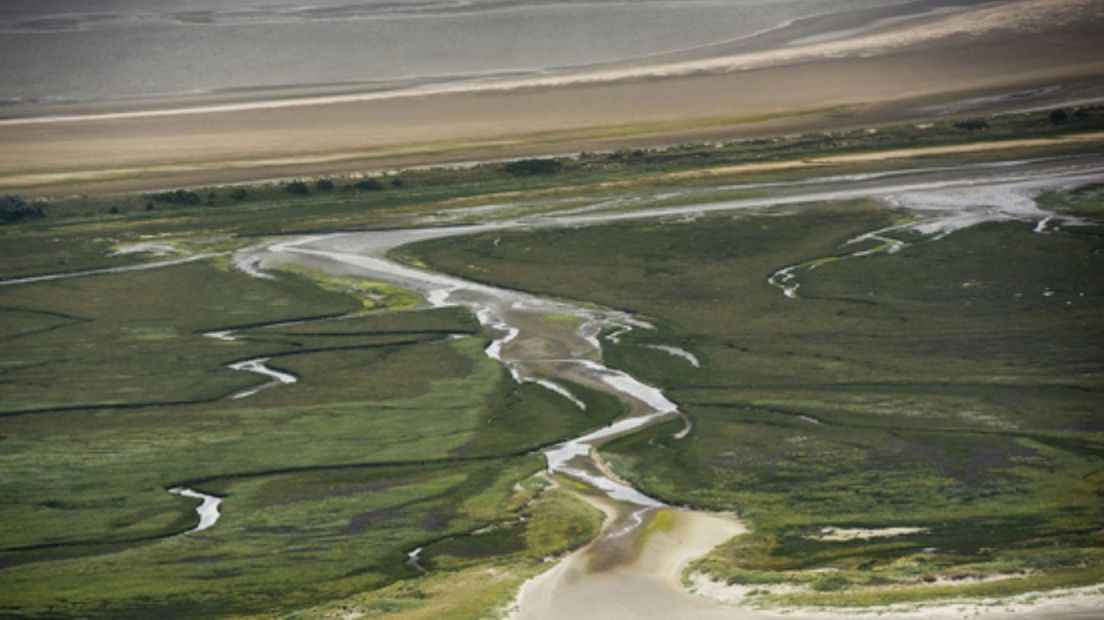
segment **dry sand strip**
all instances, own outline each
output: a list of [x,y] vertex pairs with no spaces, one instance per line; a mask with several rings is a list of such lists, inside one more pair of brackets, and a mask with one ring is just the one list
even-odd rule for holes
[[[734,54],[718,49],[721,57],[606,70],[586,77],[560,76],[553,81],[463,89],[454,85],[449,92],[412,92],[388,98],[320,98],[290,106],[265,100],[189,113],[166,109],[151,117],[124,112],[64,122],[0,124],[0,183],[5,189],[40,195],[130,191],[388,169],[397,167],[595,150],[928,120],[943,114],[938,105],[981,100],[971,114],[1104,98],[1104,15],[1101,3],[1082,0],[1023,0],[967,12],[906,21],[890,28],[823,43]],[[1025,91],[1038,93],[1029,97],[1010,96]]]
[[[1007,151],[1081,144],[1104,143],[1104,131],[1080,134],[1072,134],[1049,138],[986,141],[963,144],[897,149],[835,155],[803,159],[729,165],[663,174],[652,177],[653,181],[676,181],[735,175],[796,170],[852,163],[874,163],[894,160],[945,155]],[[307,156],[251,160],[218,162],[191,165],[184,164],[115,169],[0,176],[0,190],[24,189],[48,186],[69,188],[75,184],[141,178],[160,173],[191,173],[200,174],[231,170],[267,169],[276,166],[336,163],[352,159],[359,161],[355,155]],[[610,189],[631,185],[635,182],[604,182],[592,184],[592,189]],[[495,195],[501,197],[521,196],[518,191]],[[572,192],[585,188],[573,185]]]
[[890,150],[843,154],[797,160],[741,164],[670,173],[659,176],[658,180],[674,180],[764,172],[792,170],[820,166],[826,166],[850,163],[871,163],[910,158],[1046,147],[1074,144],[1104,143],[1104,131],[1047,138],[977,142],[964,144],[894,149]]

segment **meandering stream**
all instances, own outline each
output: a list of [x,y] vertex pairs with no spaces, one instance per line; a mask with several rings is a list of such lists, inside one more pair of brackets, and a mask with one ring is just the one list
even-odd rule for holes
[[295,375],[274,369],[265,364],[270,359],[266,357],[260,357],[230,364],[227,366],[234,370],[249,372],[271,378],[271,380],[263,384],[242,390],[230,396],[231,399],[236,400],[249,397],[269,388],[296,383],[298,379]]

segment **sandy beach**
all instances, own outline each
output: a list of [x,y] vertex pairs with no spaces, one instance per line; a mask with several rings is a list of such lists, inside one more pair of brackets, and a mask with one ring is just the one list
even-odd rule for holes
[[623,538],[616,535],[626,517],[623,506],[591,497],[585,498],[608,515],[604,535],[522,586],[508,620],[551,619],[571,620],[581,617],[599,617],[610,620],[685,618],[728,620],[775,620],[786,619],[837,620],[886,617],[892,620],[953,620],[964,618],[999,620],[1018,618],[1043,619],[1085,619],[1098,617],[1104,596],[1099,586],[1000,599],[962,599],[926,605],[905,605],[844,610],[806,609],[756,609],[743,597],[754,588],[713,582],[701,574],[690,575],[691,587],[683,583],[684,572],[689,563],[731,538],[748,532],[744,524],[734,515],[664,508],[650,513],[645,525]]
[[10,108],[0,123],[0,140],[8,147],[0,157],[0,187],[32,196],[139,190],[310,175],[352,173],[396,167],[744,137],[783,132],[858,127],[967,113],[974,114],[1104,100],[1104,45],[1098,39],[1104,10],[1089,0],[1021,0],[1016,2],[891,18],[884,15],[864,25],[840,24],[840,17],[805,20],[755,39],[622,66],[609,66],[535,78],[505,78],[358,93],[323,93],[275,98],[265,92],[244,100],[134,105]]
[[[724,541],[745,531],[741,523],[730,515],[664,509],[651,514],[644,533],[618,540],[608,533],[582,551],[574,554],[524,585],[518,599],[518,609],[510,616],[511,620],[579,618],[599,608],[608,618],[732,618],[734,610],[720,602],[683,591],[679,577],[687,564]],[[617,514],[612,508],[606,508],[608,514]]]

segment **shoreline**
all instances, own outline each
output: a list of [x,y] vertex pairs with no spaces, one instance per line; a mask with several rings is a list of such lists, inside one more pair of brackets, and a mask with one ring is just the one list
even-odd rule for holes
[[[294,177],[365,172],[409,167],[758,137],[788,133],[850,129],[1060,105],[1069,102],[1104,101],[1104,59],[1096,36],[1104,11],[1083,22],[1070,23],[1077,13],[1055,24],[1009,21],[1010,9],[1025,2],[1047,15],[1057,7],[1085,7],[1085,0],[1023,0],[1017,3],[898,23],[853,37],[805,46],[632,69],[600,71],[588,77],[549,77],[543,82],[485,84],[480,90],[438,92],[387,92],[297,100],[264,100],[254,103],[194,108],[189,112],[167,109],[127,112],[62,122],[31,119],[0,121],[0,138],[8,147],[0,157],[0,185],[33,196],[138,191]],[[17,182],[36,175],[59,175],[38,183]]]
[[[977,36],[1003,30],[1010,31],[1033,28],[1071,25],[1093,8],[1093,0],[1018,0],[1009,4],[985,5],[971,11],[964,9],[940,13],[933,19],[928,18],[933,12],[899,15],[888,28],[879,28],[876,23],[824,41],[787,43],[781,46],[726,53],[701,58],[698,50],[681,53],[659,55],[650,63],[635,61],[551,71],[552,75],[531,75],[523,77],[481,77],[423,81],[413,86],[304,97],[274,98],[261,91],[261,96],[237,103],[217,103],[111,112],[33,115],[0,119],[0,127],[45,124],[169,117],[349,104],[412,98],[566,87],[640,80],[685,77],[706,73],[746,71],[839,57],[857,57],[888,52],[963,35]],[[806,41],[835,33],[830,32],[804,37]],[[709,46],[721,50],[738,41]],[[788,27],[784,25],[758,34],[770,34]]]
[[0,125],[42,122],[63,122],[91,118],[118,118],[127,115],[167,115],[262,109],[272,106],[296,107],[386,98],[475,91],[485,88],[516,88],[568,85],[560,83],[546,84],[546,80],[569,82],[600,72],[600,81],[634,78],[662,66],[693,61],[701,62],[742,54],[799,46],[811,39],[833,42],[854,35],[862,35],[933,16],[966,12],[974,8],[992,5],[992,0],[909,0],[887,6],[806,14],[735,38],[615,60],[587,64],[469,74],[422,75],[409,78],[259,86],[223,87],[206,90],[157,93],[112,99],[8,100],[0,108]]

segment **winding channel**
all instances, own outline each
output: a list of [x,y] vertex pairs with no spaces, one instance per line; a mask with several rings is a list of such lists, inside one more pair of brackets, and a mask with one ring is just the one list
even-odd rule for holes
[[[995,168],[970,167],[932,174],[804,187],[799,191],[765,197],[686,206],[603,212],[587,208],[555,214],[461,226],[344,233],[297,238],[254,249],[245,260],[262,270],[289,262],[330,272],[380,280],[421,292],[432,307],[464,306],[495,336],[485,353],[503,364],[517,382],[535,382],[584,407],[567,386],[574,383],[614,395],[629,407],[628,415],[616,422],[545,450],[548,472],[579,480],[602,494],[592,501],[610,517],[599,538],[524,585],[512,614],[514,619],[571,617],[608,608],[619,617],[731,617],[732,608],[686,592],[679,579],[685,563],[745,530],[736,517],[669,507],[616,477],[597,454],[597,447],[610,440],[682,414],[661,391],[602,363],[602,338],[612,341],[629,330],[652,328],[646,322],[622,312],[575,305],[407,266],[388,258],[389,251],[417,241],[509,230],[572,227],[623,221],[876,197],[888,206],[910,210],[916,219],[897,228],[935,239],[981,222],[1018,220],[1036,224],[1036,231],[1072,220],[1038,209],[1033,196],[1055,187],[1074,185],[1104,178],[1104,157]],[[647,545],[668,547],[655,558],[639,550],[640,525],[664,510],[679,513],[671,540]],[[905,246],[885,229],[864,234],[848,243],[873,242],[879,245],[845,254],[838,258],[856,258],[882,251],[895,252]],[[796,273],[804,264],[779,270],[792,275],[779,283],[773,274],[769,282],[796,299]],[[549,314],[569,314],[580,320],[576,327],[544,319]],[[697,359],[681,350],[659,344],[660,350],[695,363]]]
[[249,397],[269,388],[297,383],[298,379],[295,375],[274,369],[265,364],[270,359],[266,357],[260,357],[230,364],[227,366],[234,370],[248,372],[271,378],[271,380],[255,387],[245,389],[230,396],[233,401]]

